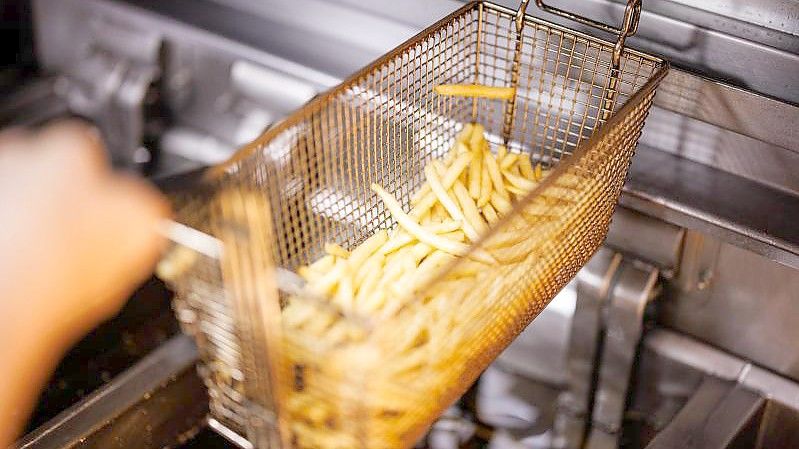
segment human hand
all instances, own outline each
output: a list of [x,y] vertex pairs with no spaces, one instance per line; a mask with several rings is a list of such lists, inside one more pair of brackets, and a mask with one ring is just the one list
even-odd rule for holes
[[[0,372],[0,406],[0,422],[24,422],[34,399],[27,400],[20,388],[2,391],[14,384],[14,378],[3,378],[11,373],[30,372],[22,378],[25,385],[44,383],[54,365],[67,349],[92,328],[117,313],[133,290],[149,276],[164,244],[156,231],[157,223],[170,212],[167,203],[157,191],[141,180],[111,172],[99,135],[92,129],[77,122],[63,122],[36,132],[13,130],[0,133],[0,342]],[[4,407],[19,403],[11,417],[4,415]],[[0,430],[0,446],[4,447],[4,435]]]

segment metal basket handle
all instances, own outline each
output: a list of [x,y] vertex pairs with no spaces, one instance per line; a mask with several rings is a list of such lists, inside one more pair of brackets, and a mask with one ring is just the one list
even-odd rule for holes
[[[537,7],[546,12],[619,36],[613,53],[613,63],[614,67],[618,65],[626,38],[637,33],[642,4],[642,0],[628,0],[625,9],[624,17],[620,28],[609,25],[578,14],[551,6],[545,3],[544,0],[535,0]],[[525,12],[530,0],[522,0],[516,15],[516,26],[519,33],[523,27]]]
[[[627,0],[622,26],[618,28],[583,16],[548,5],[542,0],[535,0],[536,5],[542,10],[573,21],[607,32],[618,35],[613,49],[611,61],[611,68],[602,102],[601,117],[602,123],[610,118],[618,92],[617,90],[620,73],[620,65],[626,39],[637,32],[643,0]],[[511,84],[514,88],[518,86],[522,47],[522,32],[524,28],[526,11],[531,0],[522,0],[515,16],[516,42],[511,75]],[[506,145],[509,143],[515,112],[515,97],[507,101],[504,117],[503,132],[503,139]]]

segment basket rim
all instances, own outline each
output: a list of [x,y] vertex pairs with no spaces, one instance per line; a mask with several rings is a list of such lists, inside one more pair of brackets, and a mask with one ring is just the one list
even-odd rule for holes
[[[465,13],[475,8],[484,7],[506,14],[515,14],[513,9],[483,0],[474,0],[457,9],[360,69],[336,85],[323,92],[276,124],[270,127],[254,140],[238,149],[229,159],[207,169],[203,178],[209,181],[222,177],[230,167],[253,154],[289,128],[299,123],[311,112],[315,112],[320,109],[333,97],[345,91],[386,63],[405,52]],[[637,93],[647,89],[647,85],[655,78],[660,81],[669,67],[668,61],[656,56],[624,46],[623,54],[634,55],[650,61],[660,67],[618,110],[611,115],[611,119],[622,113],[626,105],[631,103]],[[597,44],[613,47],[614,43],[525,13],[525,22],[532,23],[576,36]],[[594,134],[606,127],[604,123]],[[657,74],[664,71],[662,75]]]

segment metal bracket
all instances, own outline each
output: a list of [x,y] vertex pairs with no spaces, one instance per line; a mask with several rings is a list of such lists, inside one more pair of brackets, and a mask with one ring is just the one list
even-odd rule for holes
[[658,269],[633,260],[625,260],[621,255],[603,247],[578,275],[577,298],[570,339],[569,358],[569,386],[559,399],[559,407],[555,422],[555,446],[564,449],[588,448],[595,449],[616,447],[627,400],[630,377],[642,334],[645,308],[657,293]]
[[568,387],[561,395],[558,401],[558,411],[554,422],[556,439],[555,446],[561,448],[580,448],[583,442],[591,409],[595,364],[602,331],[602,313],[622,259],[621,255],[606,248],[602,247],[577,276],[577,297],[569,340],[568,359]]
[[[90,119],[100,128],[116,164],[126,168],[134,168],[149,161],[150,157],[149,151],[145,146],[147,107],[155,104],[158,100],[155,86],[161,75],[162,38],[157,34],[110,23],[98,18],[88,23],[92,34],[91,43],[87,47],[83,58],[74,62],[58,81],[57,90],[73,113]],[[161,114],[149,114],[157,117]]]
[[657,294],[658,269],[635,262],[623,261],[615,284],[608,302],[605,334],[599,366],[595,397],[592,416],[592,428],[589,435],[586,447],[590,449],[618,448],[618,439],[626,406],[631,376],[643,330],[645,307]]

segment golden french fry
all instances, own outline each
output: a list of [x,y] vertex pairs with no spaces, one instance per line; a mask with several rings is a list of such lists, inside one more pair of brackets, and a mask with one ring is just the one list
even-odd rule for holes
[[[405,232],[400,231],[389,239],[379,250],[382,254],[387,255],[399,249],[404,246],[416,241],[416,238]],[[461,221],[451,220],[447,220],[439,223],[434,223],[424,226],[428,231],[437,234],[445,234],[461,228]]]
[[388,239],[388,232],[385,230],[379,230],[353,250],[347,260],[350,270],[357,272],[365,260],[379,249]]
[[535,164],[534,173],[534,179],[536,182],[540,182],[543,178],[543,172],[542,167],[540,163]]
[[458,201],[463,212],[465,221],[468,221],[478,234],[478,235],[483,233],[487,230],[487,226],[480,215],[476,205],[463,184],[458,181],[453,185],[453,191]]
[[529,180],[535,180],[535,176],[534,171],[530,157],[528,154],[521,154],[518,163],[523,177]]
[[426,167],[425,172],[429,185],[440,203],[454,220],[461,221],[464,231],[470,239],[475,240],[477,236],[477,231],[473,228],[469,222],[465,221],[463,214],[453,199],[450,197],[438,176],[437,170],[435,165],[431,164]]
[[513,194],[520,198],[524,196],[529,192],[525,190],[518,188],[513,185],[508,185],[509,186],[506,186],[507,191],[508,191]]
[[[441,178],[442,185],[448,190],[452,185],[465,170],[469,163],[472,157],[470,153],[460,154]],[[432,208],[436,201],[436,197],[430,190],[413,208],[410,213],[411,216],[420,217],[423,213]]]
[[495,210],[490,203],[483,206],[482,211],[483,216],[485,217],[489,224],[495,223],[499,218]]
[[[496,160],[490,153],[486,153],[484,157],[484,165],[486,169],[494,188],[498,193],[502,197],[509,200],[510,199],[508,193],[505,188],[505,184],[498,164]],[[490,200],[490,191],[487,199]]]
[[[466,255],[469,251],[469,247],[462,243],[449,240],[441,237],[426,230],[405,213],[394,197],[376,184],[372,184],[371,189],[380,196],[387,208],[394,218],[406,231],[415,236],[418,240],[438,249],[454,255]],[[471,254],[478,260],[485,261],[492,264],[494,259],[484,252],[481,253],[475,252]]]
[[315,292],[323,296],[330,295],[338,284],[343,276],[347,268],[347,261],[343,259],[337,259],[333,268],[331,269],[315,282],[311,286]]
[[332,268],[335,262],[335,257],[331,255],[326,255],[310,265],[309,266],[310,269],[317,272],[322,273],[326,272]]
[[385,258],[385,255],[379,250],[367,259],[367,260],[358,271],[354,273],[354,279],[353,288],[355,292],[358,292],[361,287],[365,284],[366,280],[370,277],[378,277],[380,270],[382,270]]
[[[507,170],[503,170],[502,173],[505,178],[515,187],[522,190],[526,191],[530,191],[534,189],[537,185],[536,181],[529,180],[522,177],[514,174]],[[524,157],[521,159],[524,160]]]
[[472,149],[472,159],[469,168],[468,176],[469,182],[468,187],[468,191],[471,197],[476,200],[478,199],[480,195],[482,164],[482,149]]
[[475,84],[446,84],[434,86],[434,91],[440,95],[450,96],[471,97],[476,97],[492,99],[509,100],[515,96],[515,88],[511,87],[498,87]]
[[440,202],[436,202],[433,207],[432,218],[435,220],[444,220],[448,218],[447,213],[445,209],[441,204]]
[[511,211],[512,207],[509,201],[502,198],[496,191],[491,194],[491,204],[498,213],[503,215],[508,213]]
[[468,144],[470,138],[473,131],[474,123],[466,123],[463,128],[456,136],[456,141],[461,143]]
[[483,142],[485,141],[484,132],[485,134],[485,129],[483,125],[476,122],[473,126],[472,133],[468,143],[469,147],[472,152],[483,149]]
[[335,243],[326,243],[324,247],[325,252],[332,256],[343,258],[348,258],[350,254],[347,250],[343,248],[339,245]]
[[499,145],[497,148],[497,156],[496,161],[497,159],[498,163],[502,161],[506,156],[508,153],[507,147],[504,145]]
[[507,231],[493,234],[484,245],[490,249],[506,247],[516,244],[522,241],[527,237],[527,233],[524,231],[514,230],[516,231]]
[[345,268],[340,280],[333,299],[345,310],[351,308],[354,298],[353,273],[349,268]]
[[486,161],[487,158],[493,160],[493,156],[487,151],[483,153],[483,161],[481,169],[481,178],[480,195],[477,201],[477,206],[481,207],[488,203],[490,198],[490,194],[492,190],[492,181],[488,172]]
[[515,165],[518,160],[519,155],[515,153],[508,153],[502,160],[500,163],[500,170],[508,170]]

